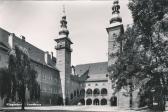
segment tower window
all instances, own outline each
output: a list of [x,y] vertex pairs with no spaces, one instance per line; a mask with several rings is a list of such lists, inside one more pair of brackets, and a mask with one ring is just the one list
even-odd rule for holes
[[117,36],[117,34],[115,33],[113,33],[113,37],[116,38]]

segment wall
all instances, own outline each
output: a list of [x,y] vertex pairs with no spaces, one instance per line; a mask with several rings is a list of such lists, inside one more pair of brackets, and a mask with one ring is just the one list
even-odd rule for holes
[[44,104],[48,104],[57,105],[58,102],[56,101],[59,96],[62,97],[61,94],[61,85],[60,80],[59,71],[55,70],[56,69],[51,68],[48,66],[40,64],[33,62],[32,64],[33,68],[37,71],[38,75],[37,80],[40,85],[41,92],[40,103]]
[[8,59],[9,57],[7,52],[0,49],[0,68],[8,67]]
[[[106,99],[108,104],[109,99],[108,96],[108,91],[109,93],[108,88],[108,82],[106,81],[96,81],[94,82],[85,82],[86,87],[85,88],[85,94],[87,91],[88,89],[92,89],[92,95],[87,95],[86,93],[85,97],[85,103],[87,99],[91,99],[92,101],[92,103],[93,105],[93,101],[96,99],[100,100],[99,101],[99,105],[102,103],[100,102],[102,99]],[[100,93],[99,95],[94,95],[93,92],[96,88],[99,89]],[[103,94],[102,96],[101,91],[103,88],[107,90],[107,95]]]

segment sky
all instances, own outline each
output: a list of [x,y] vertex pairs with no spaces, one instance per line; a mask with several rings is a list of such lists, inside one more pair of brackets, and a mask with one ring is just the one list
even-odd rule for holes
[[[43,1],[8,1],[0,0],[0,27],[12,33],[14,33],[18,36],[22,35],[26,37],[26,41],[43,50],[44,51],[54,52],[55,57],[56,55],[56,50],[53,48],[57,45],[54,39],[59,38],[58,31],[59,33],[61,16],[62,16],[63,4],[65,5],[65,11],[67,18],[68,24],[69,33],[70,31],[69,37],[74,44],[72,46],[73,51],[72,54],[72,65],[100,62],[107,61],[108,39],[108,35],[106,29],[109,25],[109,21],[112,16],[112,6],[113,2],[112,0],[102,1]],[[132,23],[132,19],[131,14],[127,6],[129,0],[120,0],[120,7],[121,5],[120,13],[121,18],[122,17],[125,29],[127,25]]]

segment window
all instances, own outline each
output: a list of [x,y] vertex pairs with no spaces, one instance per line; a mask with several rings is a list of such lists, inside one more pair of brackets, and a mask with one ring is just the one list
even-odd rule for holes
[[96,86],[98,86],[97,82],[95,85]]
[[45,80],[45,75],[42,75],[42,79]]
[[0,56],[0,62],[1,60],[1,54]]
[[108,74],[106,74],[106,77],[108,77]]
[[90,86],[90,84],[87,85]]

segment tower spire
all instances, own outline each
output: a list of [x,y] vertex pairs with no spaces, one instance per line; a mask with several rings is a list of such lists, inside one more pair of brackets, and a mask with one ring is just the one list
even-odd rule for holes
[[60,20],[61,26],[60,24],[61,30],[60,29],[59,34],[60,36],[64,36],[68,37],[69,33],[69,30],[67,28],[67,23],[65,11],[65,6],[63,4],[63,15],[61,21]]
[[119,10],[120,10],[119,0],[115,0],[113,1],[112,12],[112,17],[110,21],[110,24],[117,22],[122,22],[122,18],[119,16],[120,12]]

